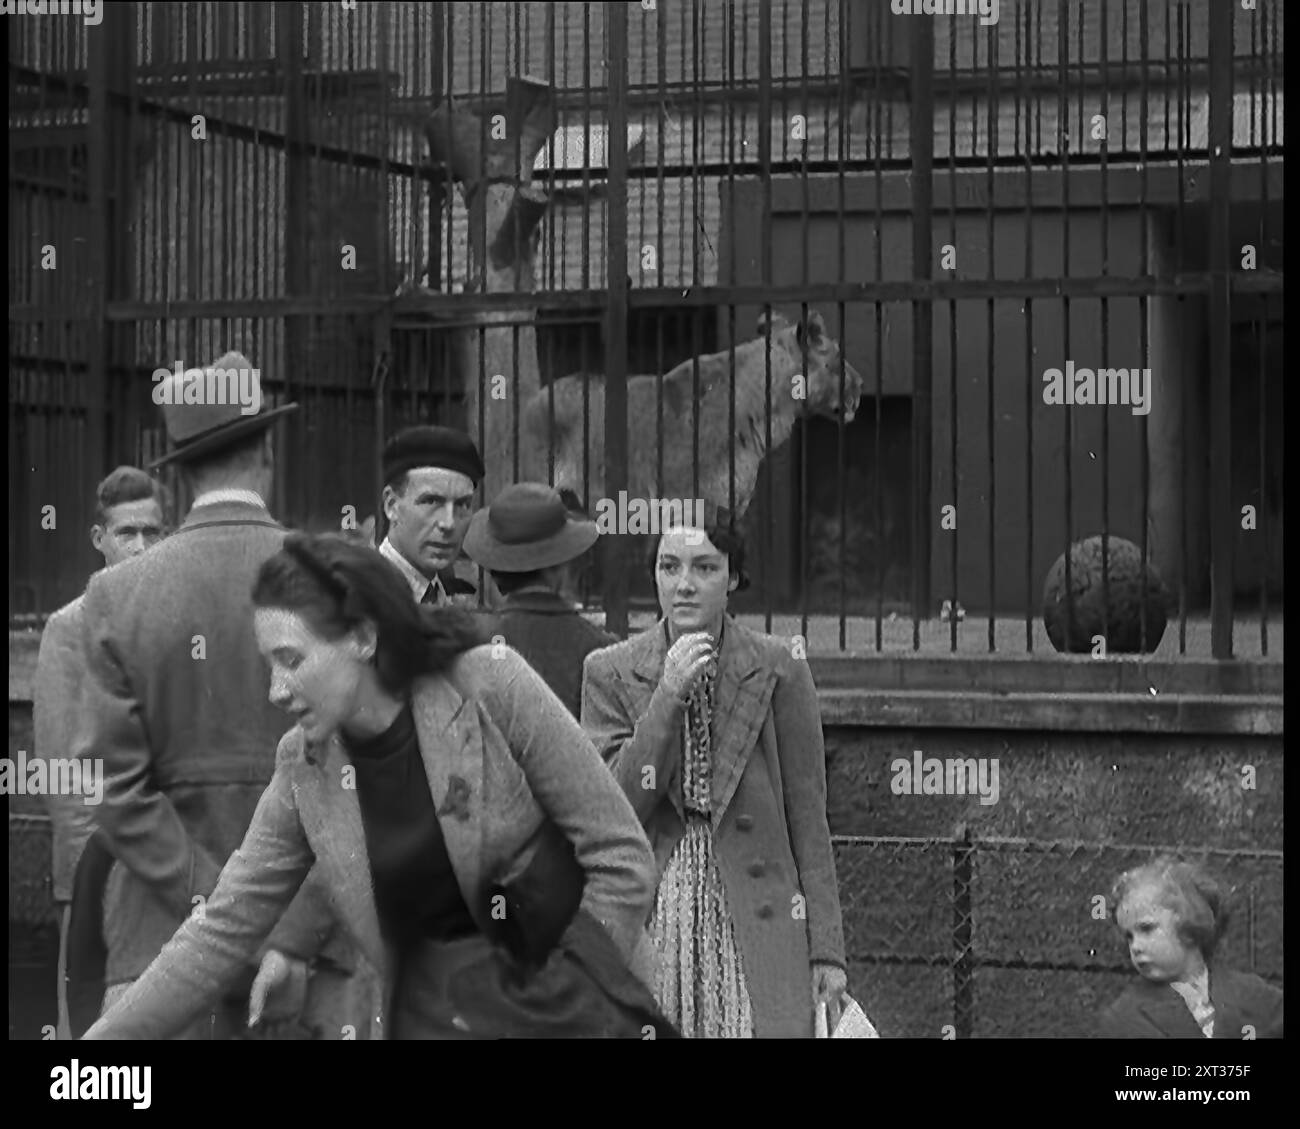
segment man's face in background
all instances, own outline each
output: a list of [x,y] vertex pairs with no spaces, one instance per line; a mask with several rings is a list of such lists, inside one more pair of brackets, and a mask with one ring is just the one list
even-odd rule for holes
[[161,507],[157,499],[153,497],[120,503],[108,509],[103,525],[93,525],[91,537],[93,547],[101,553],[107,566],[112,566],[127,558],[141,554],[162,539],[164,532],[164,521]]
[[451,565],[457,558],[472,515],[475,484],[466,474],[444,468],[420,467],[407,471],[404,480],[384,488],[385,515],[389,523],[388,538],[394,547],[425,576],[431,578]]

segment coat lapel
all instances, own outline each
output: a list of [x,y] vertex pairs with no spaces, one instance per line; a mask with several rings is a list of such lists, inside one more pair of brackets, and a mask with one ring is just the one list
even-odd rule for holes
[[335,734],[322,745],[310,747],[302,767],[304,774],[300,788],[300,817],[311,848],[328,879],[337,913],[348,924],[358,944],[376,969],[385,970],[387,962],[375,905],[367,847],[355,785],[345,786],[345,770],[352,765],[341,740]]
[[484,809],[483,784],[483,736],[475,703],[460,696],[447,679],[431,677],[417,681],[412,699],[417,735],[432,798],[452,866],[468,908],[475,917],[479,917],[481,885],[485,862],[483,855]]
[[776,671],[765,668],[752,639],[728,616],[724,622],[722,648],[719,665],[715,713],[712,724],[712,825],[717,829],[735,793],[766,716],[768,704],[775,684]]
[[1182,1038],[1201,1038],[1203,1034],[1183,1000],[1173,988],[1162,984],[1151,984],[1144,982],[1145,991],[1139,1007],[1149,1021],[1167,1037]]
[[[765,718],[776,675],[774,670],[766,669],[749,635],[729,616],[724,621],[722,649],[719,666],[715,715],[712,725],[713,742],[712,823],[716,830],[734,795]],[[661,677],[668,646],[662,620],[641,635],[625,669],[618,671],[633,719],[643,717]],[[669,796],[679,818],[684,819],[680,782],[682,738],[679,734],[673,779],[668,782]]]
[[[482,850],[485,822],[493,813],[484,810],[483,779],[484,742],[478,715],[472,702],[462,698],[445,678],[428,677],[416,683],[412,704],[418,740],[432,798],[452,866],[469,910],[477,918],[481,916],[481,883],[486,863]],[[386,969],[388,962],[375,904],[365,833],[355,786],[344,787],[344,771],[352,763],[337,733],[320,745],[309,747],[304,765],[300,809],[304,828],[315,855],[328,876],[339,916],[347,922],[359,946],[377,969]]]

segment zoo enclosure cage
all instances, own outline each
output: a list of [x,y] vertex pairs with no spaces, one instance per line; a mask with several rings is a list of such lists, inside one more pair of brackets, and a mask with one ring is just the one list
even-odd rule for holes
[[[1164,574],[1179,621],[1165,652],[1276,655],[1280,592],[1282,7],[1115,1],[1002,4],[1000,22],[894,16],[885,0],[698,0],[671,5],[573,4],[112,4],[97,27],[64,16],[13,21],[10,53],[11,621],[40,617],[76,593],[93,563],[85,542],[91,484],[115,462],[143,462],[161,448],[147,376],[178,358],[197,365],[239,345],[263,368],[268,388],[303,405],[290,429],[274,506],[293,525],[336,526],[343,507],[374,511],[381,437],[417,419],[465,423],[467,386],[493,373],[463,371],[463,334],[500,334],[502,317],[535,334],[539,384],[573,371],[602,373],[612,411],[595,419],[615,495],[643,423],[623,412],[629,371],[654,371],[748,338],[758,311],[819,312],[865,381],[853,424],[799,418],[785,447],[767,451],[747,520],[765,627],[798,630],[839,648],[1045,649],[1038,595],[1052,559],[1089,532],[1128,540]],[[528,77],[544,83],[554,126],[531,168],[545,196],[532,292],[486,292],[453,160],[429,161],[428,116],[450,102],[477,116],[484,141]],[[1156,410],[1046,405],[1041,378],[1048,368],[1121,364],[1152,374]],[[610,625],[627,626],[629,568],[605,568],[603,598]],[[692,437],[690,460],[719,457]],[[60,515],[56,536],[40,520],[49,505]]]

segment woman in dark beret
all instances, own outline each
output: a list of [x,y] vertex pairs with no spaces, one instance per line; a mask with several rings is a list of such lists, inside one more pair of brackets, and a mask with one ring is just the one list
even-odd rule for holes
[[[89,1031],[86,1038],[165,1038],[192,1024],[239,974],[290,904],[313,864],[328,901],[370,966],[375,990],[337,1037],[454,1038],[672,1035],[647,985],[653,965],[645,924],[654,895],[654,856],[630,804],[569,712],[515,651],[501,644],[486,645],[470,612],[415,606],[399,573],[378,552],[336,536],[292,535],[259,572],[253,596],[257,643],[271,670],[270,700],[298,722],[280,742],[275,772],[240,849],[232,856],[203,912],[188,919],[141,978]],[[267,953],[251,1010],[285,965],[312,953]]]

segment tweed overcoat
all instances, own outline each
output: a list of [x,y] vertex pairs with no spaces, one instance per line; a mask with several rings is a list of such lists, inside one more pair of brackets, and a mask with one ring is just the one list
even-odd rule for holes
[[[79,597],[50,615],[42,631],[33,685],[34,754],[45,761],[72,757],[80,691],[85,681],[85,662],[82,644],[83,620],[83,597]],[[78,795],[67,795],[54,788],[43,795],[43,802],[52,824],[52,893],[57,904],[70,902],[77,862],[84,847],[95,828],[94,808]]]
[[[811,1037],[813,1020],[811,961],[845,965],[839,898],[827,820],[824,746],[815,688],[806,661],[793,657],[789,641],[748,630],[726,616],[722,637],[713,732],[712,821],[715,845],[752,1002],[757,1037]],[[663,620],[649,630],[587,656],[584,672],[582,723],[625,791],[646,828],[661,873],[684,831],[681,791],[684,710],[659,684],[668,647]]]
[[[604,926],[628,967],[648,983],[653,961],[645,925],[655,887],[654,855],[630,805],[579,726],[520,656],[508,647],[481,645],[461,655],[444,675],[418,679],[411,698],[419,746],[449,857],[467,906],[483,932],[491,934],[491,892],[521,874],[535,857],[549,819],[572,844],[585,878],[581,907]],[[313,863],[335,914],[360,950],[374,988],[341,1038],[381,1038],[389,1030],[396,959],[378,921],[357,792],[349,784],[351,761],[338,734],[310,743],[296,725],[280,743],[276,769],[242,845],[224,870],[204,914],[187,920],[151,968],[89,1033],[88,1038],[160,1038],[184,1027],[222,990],[266,935]]]
[[[239,500],[194,506],[176,533],[144,553],[96,573],[87,587],[82,608],[85,670],[74,747],[76,756],[103,759],[104,796],[94,815],[118,861],[110,874],[105,895],[106,983],[122,983],[140,975],[197,905],[210,894],[229,855],[240,844],[274,769],[276,746],[292,720],[268,701],[269,671],[256,646],[251,595],[259,566],[280,549],[286,531],[261,506]],[[277,933],[276,947],[295,955],[316,956],[329,933],[308,887]],[[344,967],[351,958],[343,946],[332,946],[330,953]]]

